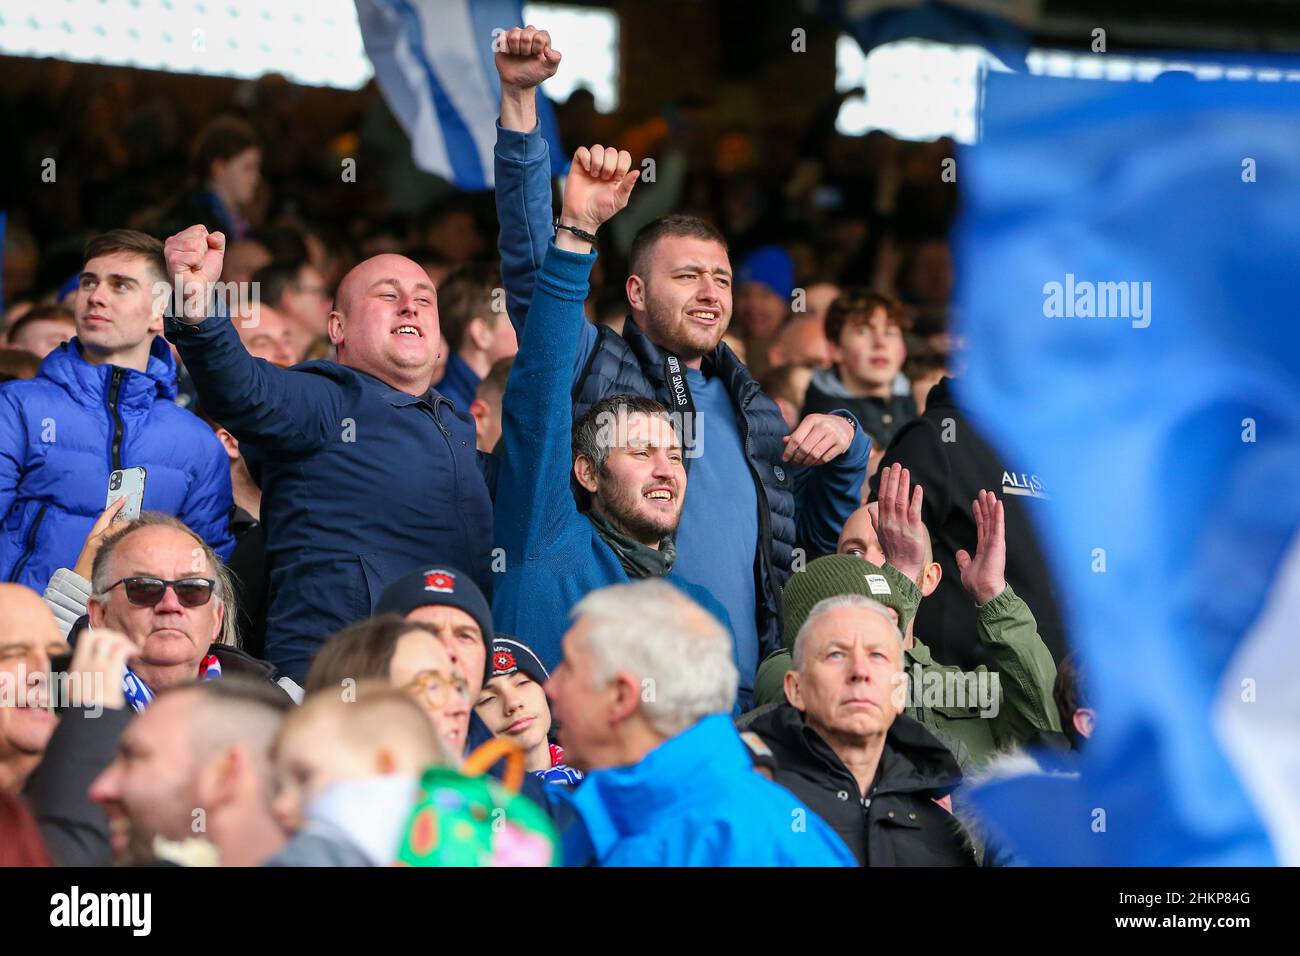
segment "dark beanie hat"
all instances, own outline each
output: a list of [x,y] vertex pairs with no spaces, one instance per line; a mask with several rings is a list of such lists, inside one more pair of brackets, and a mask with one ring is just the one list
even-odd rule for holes
[[489,667],[489,679],[521,672],[540,684],[545,683],[549,677],[548,671],[534,652],[526,645],[514,638],[507,635],[498,635],[492,643]]
[[835,555],[822,556],[811,562],[801,571],[792,573],[782,593],[783,609],[783,640],[786,648],[792,648],[799,630],[816,604],[827,598],[843,595],[862,595],[894,609],[898,614],[900,631],[905,631],[919,604],[922,595],[916,584],[890,565],[880,566],[851,555]]
[[376,616],[387,613],[395,613],[403,617],[417,608],[425,606],[447,606],[462,610],[475,620],[481,631],[485,645],[489,651],[495,634],[489,605],[484,595],[469,575],[449,566],[444,565],[411,572],[393,582],[382,593],[372,613]]

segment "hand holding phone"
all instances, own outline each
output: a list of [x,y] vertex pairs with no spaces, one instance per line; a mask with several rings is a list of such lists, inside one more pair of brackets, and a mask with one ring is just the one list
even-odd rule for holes
[[142,467],[114,470],[110,475],[106,508],[119,499],[125,499],[126,503],[117,515],[118,520],[135,520],[140,516],[143,498],[146,473],[146,469]]
[[86,538],[73,570],[77,574],[88,580],[92,577],[93,563],[99,551],[103,539],[112,528],[112,524],[126,505],[127,499],[124,497],[114,500],[97,519]]

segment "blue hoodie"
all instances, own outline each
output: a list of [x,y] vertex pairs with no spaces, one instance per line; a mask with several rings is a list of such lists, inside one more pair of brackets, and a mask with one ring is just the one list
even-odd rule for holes
[[142,509],[173,514],[203,538],[225,561],[234,545],[228,522],[233,505],[227,453],[208,425],[176,404],[176,365],[164,338],[154,339],[145,371],[87,363],[76,337],[46,355],[35,378],[10,382],[0,388],[0,566],[2,578],[43,591],[56,568],[72,567],[96,518],[104,509],[112,470],[143,466],[147,471]]
[[728,716],[714,713],[654,749],[635,765],[591,771],[574,791],[559,791],[552,799],[566,803],[578,818],[561,834],[564,865],[645,866],[857,866],[856,858],[834,831],[791,792],[759,774]]
[[[502,401],[502,444],[504,451],[495,500],[495,543],[504,550],[505,572],[497,583],[492,606],[494,627],[531,647],[549,670],[562,659],[561,638],[569,627],[569,610],[590,591],[630,580],[620,561],[574,501],[569,478],[572,467],[572,414],[568,368],[586,322],[583,311],[594,254],[580,255],[551,245],[539,275],[526,329]],[[707,590],[669,574],[666,578],[703,606],[732,632],[727,612]]]

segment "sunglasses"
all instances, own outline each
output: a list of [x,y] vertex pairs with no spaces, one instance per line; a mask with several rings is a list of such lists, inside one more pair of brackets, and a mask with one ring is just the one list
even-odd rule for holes
[[211,599],[216,583],[214,579],[200,578],[190,578],[175,580],[165,580],[153,577],[136,576],[122,579],[107,588],[105,594],[122,584],[129,604],[138,607],[152,607],[158,604],[163,598],[167,588],[171,587],[181,605],[188,608],[203,606]]

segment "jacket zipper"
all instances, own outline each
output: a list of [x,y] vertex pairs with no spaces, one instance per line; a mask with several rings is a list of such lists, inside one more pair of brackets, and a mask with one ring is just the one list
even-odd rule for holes
[[48,503],[41,505],[34,520],[29,528],[23,552],[15,564],[8,579],[11,583],[18,581],[21,574],[35,549],[36,539],[39,530],[49,506]]
[[124,434],[124,424],[117,407],[118,397],[124,371],[119,367],[114,366],[107,401],[108,408],[113,418],[113,435],[111,447],[111,465],[113,471],[122,469],[121,452]]
[[[432,416],[446,442],[451,458],[453,478],[453,501],[457,503],[458,511],[460,502],[458,460],[453,443],[451,434],[441,421],[437,402],[435,401],[432,411]],[[472,553],[466,523],[462,519],[460,523],[464,548],[463,553],[467,556]]]
[[[768,565],[771,552],[771,528],[770,505],[762,478],[754,464],[750,444],[750,426],[747,412],[749,400],[743,398],[739,408],[742,431],[742,442],[745,459],[756,487],[758,497],[761,535],[759,560],[761,566],[767,566],[768,573],[772,576],[776,601],[776,614],[779,622],[781,613],[779,589],[775,588],[775,569]],[[755,582],[757,587],[762,584],[761,577]],[[760,660],[763,653],[760,647]]]

